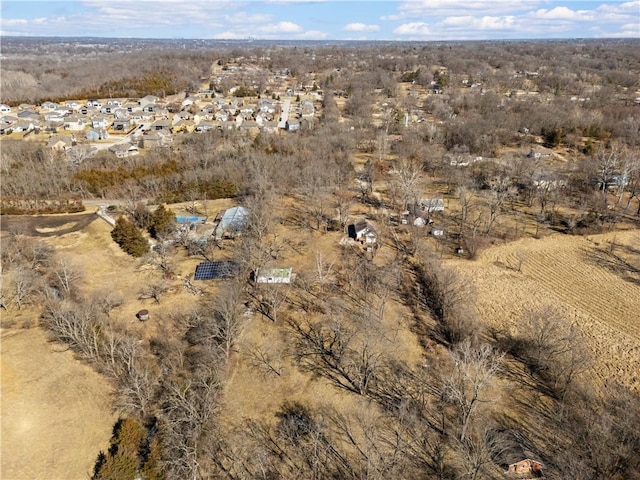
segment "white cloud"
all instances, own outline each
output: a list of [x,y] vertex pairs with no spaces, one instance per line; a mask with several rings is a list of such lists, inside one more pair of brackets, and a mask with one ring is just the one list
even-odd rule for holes
[[230,40],[244,40],[249,38],[250,36],[238,32],[226,31],[225,32],[221,32],[210,36],[211,39]]
[[380,30],[380,26],[373,24],[355,23],[351,23],[344,26],[342,31],[357,32],[376,32]]
[[487,15],[496,14],[496,15],[509,13],[526,11],[539,6],[545,0],[429,0],[411,0],[401,3],[398,7],[399,15],[393,15],[384,17],[385,20],[394,20],[424,18],[429,18],[458,15],[462,12],[476,11]]
[[282,21],[273,26],[272,28],[275,33],[298,33],[303,31],[302,27],[292,22],[286,21]]
[[28,21],[25,19],[7,19],[2,22],[3,24],[8,26],[15,25],[24,25],[28,24]]
[[393,33],[397,35],[404,36],[419,37],[429,35],[430,31],[428,24],[423,22],[412,22],[401,25],[393,30]]
[[325,32],[324,32],[317,30],[309,30],[295,36],[296,39],[305,40],[319,40],[326,39],[329,35]]
[[118,22],[125,28],[130,24],[139,25],[145,23],[151,23],[172,24],[182,26],[192,24],[204,24],[219,19],[221,15],[227,15],[245,5],[240,2],[235,2],[228,0],[220,0],[212,1],[194,0],[187,2],[180,0],[134,1],[126,0],[84,0],[82,4],[92,10],[94,14],[87,14],[87,17],[99,18],[103,23]]
[[281,22],[261,25],[242,25],[241,27],[247,36],[253,36],[256,34],[264,34],[271,37],[277,34],[301,33],[304,30],[300,26],[292,22],[282,21]]
[[512,30],[518,27],[519,22],[515,16],[505,16],[501,17],[493,16],[476,17],[470,16],[456,16],[446,18],[438,24],[445,27],[461,28],[470,31],[474,29],[479,30]]
[[249,14],[246,12],[239,12],[232,15],[226,15],[223,17],[226,22],[234,24],[250,24],[252,25],[270,22],[274,21],[273,20],[273,15],[265,14]]
[[286,4],[305,4],[320,3],[324,3],[324,0],[264,0],[264,3],[267,4],[279,5]]
[[564,6],[559,6],[550,10],[542,9],[536,11],[531,17],[535,18],[555,20],[584,21],[593,20],[594,16],[592,12],[582,10],[576,11]]

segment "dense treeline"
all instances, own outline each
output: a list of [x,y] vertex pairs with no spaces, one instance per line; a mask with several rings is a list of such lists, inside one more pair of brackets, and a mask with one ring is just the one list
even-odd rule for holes
[[141,51],[132,51],[82,52],[76,55],[71,55],[66,51],[56,51],[42,56],[20,55],[10,55],[3,60],[3,73],[1,82],[2,101],[11,105],[17,105],[21,103],[39,104],[45,101],[62,101],[68,99],[97,98],[140,97],[149,94],[163,96],[197,85],[200,78],[208,74],[211,65],[218,55],[214,52],[195,52],[167,49],[150,49]]

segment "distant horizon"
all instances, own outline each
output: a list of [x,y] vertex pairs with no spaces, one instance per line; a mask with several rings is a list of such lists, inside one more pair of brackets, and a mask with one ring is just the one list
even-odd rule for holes
[[257,0],[238,1],[226,0],[141,0],[134,2],[127,0],[87,0],[33,1],[3,0],[0,4],[0,37],[85,38],[120,38],[158,40],[286,41],[325,41],[404,42],[546,40],[640,38],[640,0],[621,1],[563,0],[400,0],[393,1]]
[[260,43],[286,42],[291,43],[464,43],[517,42],[560,42],[583,41],[593,42],[606,41],[622,42],[633,41],[640,41],[640,37],[568,37],[546,38],[507,38],[473,39],[425,40],[385,39],[334,39],[330,38],[322,39],[307,39],[295,40],[284,38],[263,39],[259,38],[200,38],[166,37],[102,36],[87,36],[55,35],[44,36],[32,35],[4,35],[0,34],[0,38],[16,40],[21,39],[31,39],[54,40],[58,39],[81,40],[129,40],[162,41],[215,42]]

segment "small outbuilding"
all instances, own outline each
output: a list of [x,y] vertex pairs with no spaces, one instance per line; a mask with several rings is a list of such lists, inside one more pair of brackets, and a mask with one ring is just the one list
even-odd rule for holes
[[517,474],[519,477],[534,478],[543,476],[542,470],[544,467],[542,463],[538,461],[529,459],[525,459],[518,462],[509,465],[507,473],[513,474]]
[[419,203],[420,208],[424,211],[431,213],[431,212],[444,211],[445,207],[444,204],[444,200],[440,198],[426,198],[420,200]]
[[254,276],[256,283],[279,284],[290,284],[292,277],[292,268],[291,267],[287,268],[268,268],[264,269],[254,272]]
[[236,206],[225,211],[222,215],[217,218],[217,224],[214,232],[214,236],[216,239],[229,238],[233,238],[241,234],[242,231],[247,227],[249,216],[247,209],[241,206]]
[[363,244],[367,244],[371,245],[377,243],[377,233],[373,227],[363,220],[359,222],[352,224],[348,226],[348,235],[353,239]]

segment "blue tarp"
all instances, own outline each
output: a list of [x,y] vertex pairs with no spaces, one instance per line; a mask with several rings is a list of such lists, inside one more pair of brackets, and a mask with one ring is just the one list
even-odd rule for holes
[[204,224],[207,218],[206,216],[176,216],[176,222],[179,224]]

